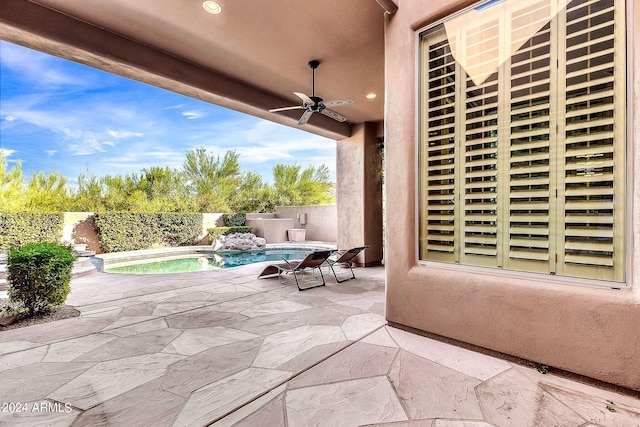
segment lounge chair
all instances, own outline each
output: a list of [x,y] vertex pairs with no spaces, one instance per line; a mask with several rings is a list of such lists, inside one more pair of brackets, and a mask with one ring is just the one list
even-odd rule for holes
[[[271,277],[277,275],[282,284],[282,273],[292,274],[299,290],[304,290],[325,285],[324,276],[321,269],[321,265],[327,260],[333,251],[327,250],[325,251],[318,251],[308,254],[302,261],[289,261],[283,258],[284,263],[274,264],[268,265],[260,274],[258,278]],[[316,268],[320,274],[320,279],[321,283],[314,286],[303,287],[302,284],[312,279],[306,278],[304,274],[311,273],[314,279],[317,279],[315,272]]]
[[[335,258],[329,258],[324,262],[331,270],[337,282],[341,283],[348,280],[355,279],[355,275],[352,268],[352,265],[357,255],[369,247],[367,244],[366,246],[358,247],[346,250],[340,250],[336,252]],[[344,267],[348,267],[351,273],[351,277],[340,280],[337,275],[335,269],[335,265],[341,265]]]

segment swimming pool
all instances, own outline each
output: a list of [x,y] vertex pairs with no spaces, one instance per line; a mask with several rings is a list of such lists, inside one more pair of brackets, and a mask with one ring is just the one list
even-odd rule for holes
[[267,261],[281,261],[283,257],[288,260],[302,259],[308,254],[320,248],[271,248],[260,251],[234,252],[212,253],[214,252],[188,254],[179,258],[167,259],[145,259],[129,263],[116,263],[104,266],[104,272],[120,274],[150,274],[179,273],[212,270],[233,267]]

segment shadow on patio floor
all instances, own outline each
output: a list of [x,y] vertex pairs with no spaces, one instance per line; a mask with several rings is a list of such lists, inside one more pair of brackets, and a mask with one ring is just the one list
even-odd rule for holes
[[356,279],[338,285],[330,278],[327,286],[299,292],[294,285],[281,285],[277,279],[256,280],[262,264],[235,268],[195,273],[143,276],[98,274],[74,279],[68,303],[82,311],[81,317],[0,333],[0,394],[6,400],[0,414],[0,425],[29,425],[84,426],[111,425],[196,426],[200,425],[289,426],[317,425],[336,426],[377,425],[454,426],[640,425],[640,400],[538,372],[525,367],[386,326],[384,318],[384,268],[357,268]]

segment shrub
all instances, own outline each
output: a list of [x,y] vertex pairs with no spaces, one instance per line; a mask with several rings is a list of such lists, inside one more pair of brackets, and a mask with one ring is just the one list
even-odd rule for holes
[[232,234],[237,233],[251,233],[253,228],[254,227],[248,226],[235,226],[231,227],[216,227],[208,229],[209,239],[209,243],[211,243],[218,239],[220,236]]
[[162,243],[171,246],[179,246],[195,244],[199,239],[202,229],[203,215],[201,214],[168,213],[158,214],[158,224],[162,237]]
[[8,251],[9,247],[41,242],[54,241],[60,241],[63,235],[64,217],[63,213],[41,213],[19,212],[17,213],[0,213],[0,252],[4,252]]
[[244,213],[233,213],[229,214],[223,214],[223,219],[225,222],[226,226],[231,227],[244,226],[246,221],[246,214]]
[[95,222],[101,245],[105,252],[113,252],[143,249],[150,247],[156,240],[153,225],[150,224],[149,215],[145,215],[134,213],[123,212],[113,213],[97,214]]
[[10,302],[22,305],[27,311],[29,315],[33,315],[50,311],[60,307],[64,304],[70,291],[69,283],[70,283],[74,258],[71,248],[62,246],[52,243],[35,243],[11,248],[9,252],[7,269],[8,273],[7,278],[9,284],[8,293]]
[[107,252],[123,251],[145,249],[157,244],[162,244],[174,246],[194,244],[202,231],[202,214],[166,213],[145,213],[113,212],[96,215],[95,221],[102,248]]

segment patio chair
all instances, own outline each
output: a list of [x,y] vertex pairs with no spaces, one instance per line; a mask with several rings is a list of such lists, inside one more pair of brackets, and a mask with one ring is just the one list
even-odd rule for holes
[[[335,258],[329,258],[324,262],[331,270],[336,280],[336,282],[340,283],[356,278],[352,268],[352,265],[357,255],[369,247],[367,244],[366,246],[358,247],[346,250],[338,250]],[[351,273],[351,277],[340,280],[335,270],[335,265],[340,265],[344,267],[348,267]]]
[[[327,260],[333,251],[328,250],[313,252],[307,255],[303,260],[297,261],[289,261],[283,258],[284,263],[267,265],[257,278],[271,277],[277,275],[282,284],[282,273],[288,274],[292,274],[299,290],[304,290],[325,285],[324,276],[321,269],[321,265]],[[310,272],[314,279],[317,279],[315,269],[320,273],[320,284],[313,286],[303,287],[302,285],[311,279],[308,277]]]

